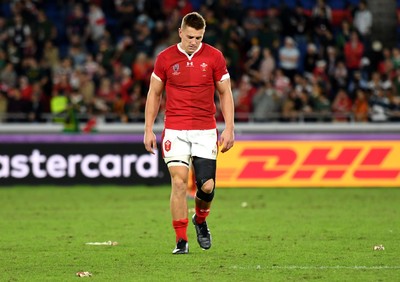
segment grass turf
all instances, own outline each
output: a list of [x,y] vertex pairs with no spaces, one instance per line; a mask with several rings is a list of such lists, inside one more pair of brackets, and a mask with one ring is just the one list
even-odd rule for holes
[[[95,281],[307,281],[398,281],[400,274],[400,262],[397,257],[400,252],[400,189],[218,189],[208,222],[213,236],[213,247],[207,251],[201,250],[197,245],[194,228],[190,223],[188,231],[190,248],[189,255],[172,255],[174,238],[169,209],[169,187],[96,187],[78,186],[74,187],[17,187],[0,189],[0,281],[71,281],[75,279],[89,279]],[[101,242],[109,240],[118,241],[118,246],[87,246],[86,242]],[[90,278],[77,278],[74,274],[79,271],[89,271],[94,275]],[[373,246],[383,244],[386,250],[374,251]],[[189,200],[189,206],[193,207],[193,200]]]

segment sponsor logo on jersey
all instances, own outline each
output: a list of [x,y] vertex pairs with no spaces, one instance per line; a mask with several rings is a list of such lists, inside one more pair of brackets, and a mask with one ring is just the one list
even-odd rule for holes
[[189,61],[191,62],[187,62],[186,66],[189,67],[194,67],[194,66],[193,62]]

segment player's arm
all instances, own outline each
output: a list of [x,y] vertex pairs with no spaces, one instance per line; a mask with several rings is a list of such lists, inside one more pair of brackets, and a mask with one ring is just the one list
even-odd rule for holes
[[225,124],[225,128],[221,134],[219,144],[221,147],[221,152],[223,153],[229,150],[234,144],[234,104],[232,92],[231,87],[231,83],[229,78],[223,80],[216,83],[216,87],[219,94],[220,103],[221,111],[223,115]]
[[158,78],[153,74],[151,77],[150,84],[145,107],[145,117],[144,140],[144,144],[147,151],[154,154],[154,151],[157,147],[156,141],[156,137],[153,131],[154,122],[158,114],[161,102],[163,90],[164,90],[164,83]]

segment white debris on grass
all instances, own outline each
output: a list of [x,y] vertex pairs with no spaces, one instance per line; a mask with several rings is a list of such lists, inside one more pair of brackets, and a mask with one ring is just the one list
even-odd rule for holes
[[77,272],[76,275],[76,276],[81,277],[90,277],[93,275],[89,272],[85,271],[79,271],[81,272]]
[[105,242],[88,242],[84,244],[89,245],[103,245],[114,246],[118,245],[118,242],[112,241],[107,241]]

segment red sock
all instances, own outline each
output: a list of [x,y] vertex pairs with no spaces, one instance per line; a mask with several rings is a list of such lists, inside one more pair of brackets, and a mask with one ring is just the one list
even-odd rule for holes
[[185,219],[173,220],[172,223],[174,229],[176,234],[176,241],[177,243],[179,239],[184,239],[182,240],[188,241],[187,232],[188,223],[188,219],[187,218]]
[[210,210],[208,207],[208,209],[204,209],[197,207],[195,207],[196,217],[196,223],[199,224],[203,223],[206,219],[206,218],[209,214]]

